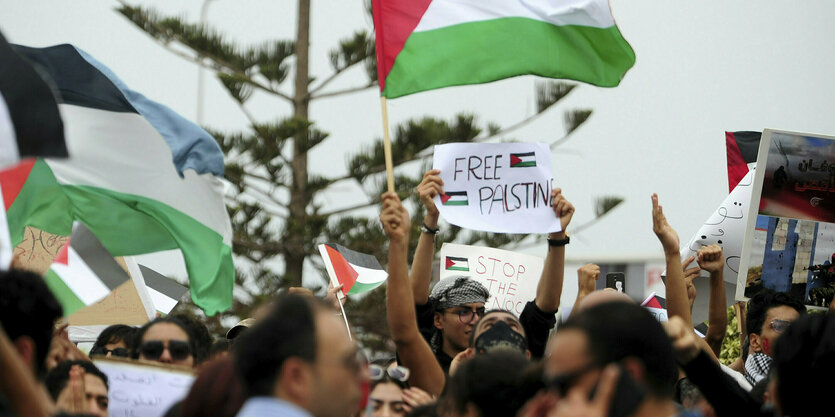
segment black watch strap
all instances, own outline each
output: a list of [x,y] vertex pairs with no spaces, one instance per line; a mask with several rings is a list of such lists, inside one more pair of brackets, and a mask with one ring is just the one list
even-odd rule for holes
[[560,239],[556,239],[548,238],[547,241],[549,246],[552,247],[561,247],[567,245],[570,241],[570,237],[566,234],[564,238]]

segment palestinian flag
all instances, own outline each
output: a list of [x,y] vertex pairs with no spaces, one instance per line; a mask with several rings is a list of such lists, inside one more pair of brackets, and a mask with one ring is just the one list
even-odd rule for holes
[[616,27],[607,0],[481,0],[477,1],[447,0],[372,0],[375,31],[378,79],[383,97],[393,98],[428,90],[450,86],[485,83],[519,75],[531,74],[551,78],[571,79],[605,87],[617,86],[627,70],[635,64],[635,53]]
[[666,307],[666,300],[662,297],[657,295],[653,291],[640,305],[644,307],[659,321],[667,321],[668,317]]
[[84,307],[95,303],[106,297],[109,293],[131,279],[128,275],[87,227],[77,222],[72,234],[58,254],[44,278],[47,285],[62,305],[65,317]]
[[374,256],[354,251],[337,244],[322,244],[318,247],[333,285],[343,284],[342,291],[344,295],[352,295],[367,292],[379,286],[387,279],[388,275],[379,262]]
[[18,55],[0,33],[0,169],[18,162],[21,158],[42,156],[59,157],[67,157],[63,125],[53,90],[49,84],[36,70],[30,62]]
[[445,270],[469,272],[468,259],[464,257],[458,257],[446,256],[445,263]]
[[510,168],[525,167],[536,167],[536,157],[535,152],[530,152],[526,153],[510,153]]
[[738,132],[726,132],[726,150],[729,187],[731,193],[736,186],[748,172],[752,164],[756,163],[762,133],[751,131],[742,131]]
[[143,265],[138,265],[148,292],[156,310],[164,314],[169,314],[172,309],[178,304],[180,300],[189,290],[175,281]]
[[447,192],[440,195],[442,205],[451,206],[464,206],[468,205],[468,197],[466,191],[456,191],[454,192]]
[[61,92],[59,106],[65,127],[66,141],[71,158],[65,160],[45,159],[30,160],[0,173],[0,180],[12,243],[20,243],[26,225],[59,235],[70,235],[73,220],[84,222],[113,256],[126,256],[180,248],[182,252],[190,279],[192,300],[210,316],[231,307],[234,276],[231,243],[232,232],[223,197],[223,155],[215,140],[202,129],[169,109],[131,90],[108,69],[87,54],[71,45],[62,45],[40,49],[17,46],[16,51],[46,70]]

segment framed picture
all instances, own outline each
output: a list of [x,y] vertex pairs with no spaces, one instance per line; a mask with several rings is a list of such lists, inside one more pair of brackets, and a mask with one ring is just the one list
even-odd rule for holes
[[835,294],[835,137],[765,129],[761,139],[754,178],[750,208],[739,207],[748,213],[737,284],[736,299],[744,300],[763,288],[784,292],[807,305],[827,307]]

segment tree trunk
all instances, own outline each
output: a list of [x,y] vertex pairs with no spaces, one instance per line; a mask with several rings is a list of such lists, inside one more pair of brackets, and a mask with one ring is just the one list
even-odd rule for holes
[[[299,133],[294,137],[292,162],[293,182],[290,192],[289,217],[284,232],[285,255],[284,253],[286,283],[292,286],[301,286],[305,256],[304,241],[308,234],[305,229],[307,215],[306,210],[310,197],[307,191],[308,179],[307,155],[304,143],[308,132],[304,131]],[[308,121],[309,98],[308,94],[309,72],[308,64],[310,25],[310,0],[298,0],[298,11],[295,77],[294,110],[294,116]]]

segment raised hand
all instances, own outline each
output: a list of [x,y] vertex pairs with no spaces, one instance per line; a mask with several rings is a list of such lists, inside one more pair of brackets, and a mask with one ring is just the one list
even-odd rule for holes
[[380,219],[386,234],[392,242],[396,242],[408,245],[409,234],[411,229],[411,224],[409,215],[407,211],[403,206],[397,194],[393,192],[387,192],[382,195],[383,208],[380,215]]
[[444,183],[440,177],[440,170],[433,169],[426,172],[417,188],[419,197],[426,210],[427,222],[432,222],[433,220],[435,224],[426,224],[430,227],[436,227],[439,214],[439,212],[434,202],[434,197],[443,193],[443,188]]
[[652,201],[653,230],[664,248],[665,253],[671,254],[679,252],[679,239],[675,230],[669,225],[663,212],[662,206],[659,205],[657,194],[652,194]]
[[673,345],[676,360],[681,364],[687,364],[696,357],[700,349],[698,338],[690,326],[689,327],[681,317],[670,317],[667,322],[661,322],[664,328]]
[[593,263],[589,263],[579,268],[577,272],[578,276],[578,292],[584,294],[589,294],[595,290],[596,286],[596,281],[600,275],[601,271],[599,266]]
[[574,207],[563,195],[560,188],[554,188],[551,193],[552,205],[555,215],[560,219],[561,225],[561,230],[564,232],[571,220],[575,211]]
[[590,390],[579,386],[572,388],[564,398],[560,399],[552,412],[547,415],[550,417],[605,417],[609,415],[609,411],[614,394],[619,373],[624,372],[615,365],[611,364],[604,369],[596,390],[592,398]]
[[704,246],[698,250],[698,263],[701,268],[712,274],[718,273],[724,271],[724,256],[722,248],[718,244],[713,244],[708,246]]

